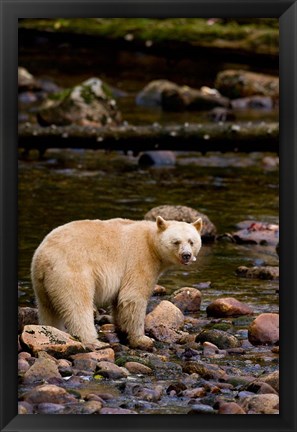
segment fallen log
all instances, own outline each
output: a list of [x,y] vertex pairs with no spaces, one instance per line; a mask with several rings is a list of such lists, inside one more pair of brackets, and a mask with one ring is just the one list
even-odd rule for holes
[[27,123],[19,126],[19,147],[27,152],[31,149],[38,149],[42,155],[47,148],[69,148],[92,149],[121,150],[125,152],[130,150],[137,154],[145,151],[154,150],[192,151],[205,153],[214,151],[225,152],[278,152],[279,144],[279,128],[278,123],[270,123],[262,122],[257,124],[249,122],[250,123],[189,124],[166,126],[155,124],[148,126],[138,126],[126,125],[115,127],[97,127],[70,125],[72,126],[57,126],[41,127],[37,125]]

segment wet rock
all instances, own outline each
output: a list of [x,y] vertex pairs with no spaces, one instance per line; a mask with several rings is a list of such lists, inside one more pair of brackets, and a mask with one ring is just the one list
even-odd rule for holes
[[37,408],[38,414],[59,414],[63,413],[64,409],[64,406],[59,404],[51,403],[40,403]]
[[194,398],[201,398],[205,396],[206,396],[206,389],[203,387],[196,387],[198,388],[184,390],[182,393],[182,396],[196,399]]
[[59,372],[60,372],[61,376],[71,376],[73,372],[72,368],[72,364],[70,361],[63,359],[59,359],[58,361],[57,359],[57,364]]
[[253,279],[272,280],[279,280],[279,267],[267,266],[255,266],[250,268],[243,266],[241,266],[236,269],[236,272],[237,276]]
[[217,92],[212,93],[203,91],[203,89],[194,89],[187,86],[179,86],[176,84],[167,80],[154,80],[144,87],[142,91],[137,94],[136,101],[137,105],[152,106],[161,106],[164,110],[169,111],[198,110],[207,110],[218,106],[227,107],[229,106],[229,100],[223,97]]
[[205,242],[214,240],[216,233],[216,228],[206,215],[196,210],[189,207],[183,206],[162,205],[151,209],[150,211],[145,214],[144,219],[149,220],[155,221],[158,215],[162,216],[166,220],[174,220],[192,223],[201,217],[203,222],[203,225],[201,233],[202,240]]
[[203,342],[203,355],[204,357],[213,358],[221,358],[225,357],[227,352],[224,350],[219,350],[217,346],[209,342]]
[[31,404],[50,403],[65,404],[67,403],[76,402],[76,398],[70,394],[64,389],[58,386],[50,384],[45,384],[36,387],[23,395],[22,399]]
[[195,415],[196,414],[216,414],[216,411],[211,406],[202,404],[196,404],[192,405],[191,409],[187,414]]
[[269,245],[276,246],[279,240],[279,225],[275,224],[270,224],[257,221],[243,221],[236,225],[240,229],[237,231],[232,233],[232,236],[235,241],[240,244],[250,244]]
[[166,389],[166,393],[171,396],[175,395],[179,396],[183,395],[185,390],[187,389],[186,385],[182,382],[179,382],[172,384]]
[[74,367],[78,369],[95,371],[98,362],[105,361],[114,363],[115,359],[115,354],[113,349],[109,348],[105,348],[100,350],[87,353],[76,354],[71,356],[71,358],[74,362]]
[[101,402],[102,406],[105,405],[105,402],[101,397],[94,393],[88,393],[90,394],[86,395],[84,399],[87,401],[96,401]]
[[18,414],[33,414],[33,406],[27,402],[25,401],[21,401],[19,402],[18,403]]
[[153,310],[153,311],[148,314],[145,319],[145,330],[149,331],[159,326],[163,326],[169,329],[178,330],[184,323],[184,317],[180,309],[167,300],[162,300]]
[[52,95],[38,113],[38,121],[43,126],[54,124],[60,126],[74,124],[85,126],[89,125],[98,127],[108,125],[115,125],[119,124],[121,120],[121,116],[116,106],[115,100],[110,97],[111,95],[106,84],[102,82],[99,78],[94,77],[87,80],[71,89]]
[[226,380],[227,376],[226,372],[217,365],[211,364],[207,364],[200,361],[187,361],[189,362],[184,362],[183,367],[183,372],[190,374],[196,373],[203,378],[207,380],[211,379],[222,380]]
[[236,348],[241,346],[241,342],[234,336],[224,331],[220,330],[212,329],[214,330],[204,330],[197,335],[195,341],[198,342],[202,343],[207,341],[212,343],[218,347],[220,349]]
[[68,334],[50,326],[26,325],[21,335],[20,340],[21,343],[26,349],[35,354],[39,351],[45,351],[53,355],[58,358],[62,358],[69,357],[70,355],[85,351],[85,347]]
[[133,389],[133,393],[136,397],[149,402],[156,402],[160,400],[162,396],[163,392],[163,388],[161,385],[157,385],[152,389],[148,388],[139,386],[135,386]]
[[152,369],[140,363],[136,362],[126,362],[125,364],[125,368],[132,374],[144,374],[142,375],[152,374]]
[[252,376],[229,375],[226,381],[234,387],[238,387],[247,386],[256,379]]
[[248,396],[244,398],[240,402],[243,409],[248,414],[278,414],[279,406],[279,396],[274,394],[260,394],[258,395]]
[[31,325],[29,324],[37,325],[38,323],[38,312],[37,308],[23,307],[19,307],[18,310],[18,334],[22,333],[23,330],[25,325]]
[[40,90],[41,87],[39,83],[29,71],[23,67],[18,67],[18,90],[21,91],[36,90]]
[[79,412],[76,413],[78,414],[99,414],[101,409],[102,409],[102,404],[100,401],[90,400],[81,405],[80,408]]
[[215,300],[206,307],[207,316],[216,317],[225,317],[243,315],[248,315],[253,313],[252,309],[248,305],[230,297],[231,298],[221,298]]
[[246,414],[246,413],[237,403],[233,402],[222,402],[224,403],[220,403],[219,407],[218,414]]
[[163,151],[159,150],[161,151],[148,151],[141,153],[140,158],[139,156],[138,162],[139,166],[143,167],[154,166],[152,165],[161,166],[174,166],[176,163],[176,157],[174,152],[170,151]]
[[184,287],[174,292],[176,293],[171,297],[171,302],[176,306],[184,313],[194,313],[200,311],[201,299],[201,292],[195,288],[189,287]]
[[161,325],[157,325],[157,326],[152,328],[148,331],[150,336],[156,340],[160,342],[169,343],[174,343],[179,342],[182,336],[181,334],[180,334],[176,331],[166,327],[167,326]]
[[248,341],[254,345],[278,344],[279,340],[279,315],[274,313],[263,313],[256,318],[250,325],[248,329]]
[[97,372],[101,375],[107,378],[111,379],[115,379],[127,377],[129,373],[125,368],[121,367],[118,366],[110,362],[106,361],[99,361],[97,365]]
[[159,296],[166,295],[166,288],[162,286],[158,285],[156,285],[153,290],[153,295],[155,296]]
[[261,381],[262,381],[268,384],[278,393],[279,393],[279,372],[278,370],[276,371],[271,373],[263,377],[261,377]]
[[44,358],[38,358],[35,362],[25,374],[23,378],[24,384],[30,384],[42,380],[47,381],[53,378],[62,378],[57,366],[55,362],[50,359]]
[[225,96],[232,98],[249,97],[254,95],[258,95],[271,97],[274,99],[278,99],[279,95],[279,79],[278,77],[241,70],[224,70],[217,75],[215,82],[215,88]]
[[22,358],[18,360],[18,374],[21,375],[25,374],[25,372],[27,372],[29,370],[30,366],[28,362],[24,359],[23,360]]
[[105,407],[100,410],[100,414],[109,414],[113,415],[122,414],[137,414],[137,412],[132,410],[120,408],[117,408]]
[[263,109],[270,110],[274,108],[274,102],[272,98],[273,97],[263,96],[252,96],[248,97],[235,99],[231,101],[231,105],[233,109]]
[[259,394],[277,394],[279,393],[275,390],[274,390],[272,386],[267,383],[263,382],[260,380],[256,380],[248,385],[247,387],[247,391],[248,391]]

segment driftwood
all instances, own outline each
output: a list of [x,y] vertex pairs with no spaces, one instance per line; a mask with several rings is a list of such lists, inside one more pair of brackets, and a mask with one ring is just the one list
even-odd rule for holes
[[159,125],[145,126],[136,126],[128,125],[117,127],[105,127],[99,128],[73,125],[69,126],[56,126],[42,127],[28,123],[19,126],[19,148],[29,151],[31,149],[38,149],[42,155],[47,148],[73,148],[119,150],[126,151],[132,150],[135,154],[145,151],[156,150],[191,151],[204,153],[214,151],[227,152],[231,151],[246,152],[260,152],[265,151],[278,152],[279,144],[279,130],[278,123],[269,123],[264,122],[257,124],[248,123],[236,124],[225,123],[219,124],[189,124],[174,126],[163,126]]

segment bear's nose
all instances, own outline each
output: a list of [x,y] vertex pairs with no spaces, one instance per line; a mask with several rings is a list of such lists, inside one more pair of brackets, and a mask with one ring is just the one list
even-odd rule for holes
[[191,254],[188,252],[186,252],[182,254],[182,258],[184,261],[188,261],[191,257]]

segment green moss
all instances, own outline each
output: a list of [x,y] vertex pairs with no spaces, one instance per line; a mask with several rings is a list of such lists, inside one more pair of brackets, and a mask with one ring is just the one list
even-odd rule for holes
[[48,97],[51,100],[58,101],[56,102],[61,101],[67,98],[70,94],[72,90],[71,88],[67,88],[55,93],[49,94]]
[[209,25],[208,20],[199,18],[175,18],[161,19],[139,18],[99,18],[65,19],[57,18],[59,19],[25,19],[20,22],[20,28],[35,29],[51,32],[70,33],[91,35],[95,35],[110,39],[121,39],[126,38],[130,40],[149,41],[153,43],[162,42],[185,42],[197,46],[207,46],[210,44],[224,48],[224,45],[239,48],[235,45],[240,44],[244,50],[254,50],[259,48],[262,52],[268,45],[269,51],[278,52],[278,24],[277,19],[273,20],[273,24],[269,21],[253,19],[246,20],[242,23],[235,21],[219,21]]

